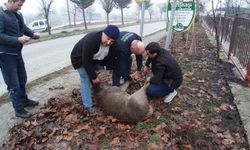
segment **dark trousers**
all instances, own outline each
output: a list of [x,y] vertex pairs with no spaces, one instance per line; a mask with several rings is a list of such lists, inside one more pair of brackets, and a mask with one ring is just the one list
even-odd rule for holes
[[130,75],[131,68],[132,62],[132,57],[130,56],[126,58],[124,57],[120,57],[118,61],[119,61],[117,67],[113,70],[112,75],[112,82],[113,86],[119,86],[120,84],[120,80],[121,76],[124,80],[129,81],[133,80],[132,79]]
[[17,111],[23,109],[23,103],[27,98],[25,86],[27,81],[27,77],[23,59],[21,54],[15,55],[4,54],[0,54],[0,66],[4,81],[6,83],[10,98],[12,102],[13,106],[16,112]]
[[163,97],[169,94],[174,91],[174,88],[169,85],[165,84],[151,84],[147,87],[146,92],[147,96],[151,98]]

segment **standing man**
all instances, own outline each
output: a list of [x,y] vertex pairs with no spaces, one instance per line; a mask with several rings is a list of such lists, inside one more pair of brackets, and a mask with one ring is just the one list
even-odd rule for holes
[[161,97],[165,97],[164,102],[167,103],[172,101],[173,99],[177,94],[176,89],[181,85],[183,78],[181,70],[177,62],[171,54],[166,50],[162,48],[161,48],[159,44],[155,42],[151,42],[146,46],[146,50],[148,55],[148,58],[145,64],[148,68],[151,63],[152,73],[153,71],[153,77],[150,78],[150,84],[147,88],[146,92],[148,96],[154,98]]
[[132,76],[131,78],[130,74],[132,62],[132,59],[131,54],[136,54],[137,70],[134,75],[133,75],[135,79],[139,79],[141,75],[141,71],[143,59],[142,55],[145,51],[145,47],[143,42],[141,41],[141,37],[138,35],[132,32],[130,32],[122,31],[119,38],[117,41],[117,50],[119,51],[118,54],[118,63],[117,67],[113,70],[112,76],[113,86],[120,86],[120,79],[121,77],[124,79],[125,83],[130,81],[132,80]]
[[93,107],[91,95],[91,83],[94,84],[98,84],[104,82],[99,79],[96,70],[99,69],[95,67],[99,66],[106,66],[106,69],[109,70],[113,69],[117,63],[116,62],[117,58],[116,55],[115,46],[115,42],[118,38],[120,34],[120,32],[117,26],[113,25],[109,25],[102,31],[89,33],[78,42],[74,47],[71,53],[71,61],[74,68],[78,70],[80,77],[81,84],[80,86],[80,90],[82,98],[83,105],[88,109],[89,113],[93,111]]
[[32,114],[26,111],[23,107],[33,107],[39,104],[38,102],[28,99],[26,92],[25,85],[26,87],[27,77],[25,67],[22,55],[22,50],[23,44],[27,43],[31,38],[35,39],[39,39],[40,35],[39,33],[35,33],[28,28],[24,23],[23,16],[19,11],[26,0],[8,0],[4,5],[0,7],[0,66],[1,70],[4,80],[7,85],[8,92],[14,108],[15,110],[15,116],[23,118],[28,118],[32,116]]

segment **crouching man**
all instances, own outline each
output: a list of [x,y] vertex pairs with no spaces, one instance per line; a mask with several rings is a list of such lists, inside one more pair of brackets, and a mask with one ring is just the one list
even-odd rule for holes
[[96,66],[106,66],[107,70],[113,69],[115,66],[117,58],[114,46],[115,46],[116,41],[120,34],[118,27],[114,25],[108,25],[103,31],[93,32],[89,33],[78,42],[74,47],[71,53],[71,61],[74,68],[78,70],[80,77],[80,91],[82,99],[84,106],[88,109],[89,113],[93,111],[93,107],[91,95],[91,84],[98,84],[103,82],[98,76],[96,72]]
[[161,48],[159,44],[155,42],[151,42],[145,47],[148,57],[148,58],[146,62],[146,68],[149,68],[150,63],[152,71],[153,75],[154,76],[150,78],[150,84],[147,88],[146,92],[148,97],[154,98],[161,97],[165,97],[164,102],[167,103],[171,102],[173,99],[177,94],[176,90],[181,84],[183,79],[181,70],[177,62],[171,54],[166,50],[162,48]]

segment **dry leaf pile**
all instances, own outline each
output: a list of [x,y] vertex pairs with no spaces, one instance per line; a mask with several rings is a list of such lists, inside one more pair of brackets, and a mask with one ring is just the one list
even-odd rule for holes
[[[249,148],[246,138],[245,131],[242,125],[235,103],[239,103],[239,100],[234,100],[227,83],[228,81],[241,82],[232,75],[232,65],[225,62],[218,64],[215,60],[215,49],[210,45],[207,37],[201,27],[196,27],[197,50],[197,55],[190,57],[187,54],[189,49],[191,38],[187,40],[188,45],[180,33],[176,33],[174,37],[173,54],[178,61],[183,71],[184,79],[182,86],[178,90],[178,96],[169,104],[165,104],[162,99],[154,100],[150,102],[154,109],[153,116],[145,121],[134,124],[129,124],[123,123],[110,116],[105,116],[97,105],[94,114],[89,114],[82,106],[79,94],[79,90],[74,90],[69,96],[53,98],[49,100],[48,104],[42,108],[40,112],[35,115],[30,119],[26,120],[21,124],[10,129],[10,135],[1,149],[34,149],[38,150],[43,149],[68,149],[88,149],[92,150],[101,149],[112,149],[116,148],[123,149],[146,149],[197,150],[240,150],[244,150]],[[129,93],[131,93],[142,86],[144,82],[142,81],[131,85]],[[164,46],[163,39],[160,43]]]

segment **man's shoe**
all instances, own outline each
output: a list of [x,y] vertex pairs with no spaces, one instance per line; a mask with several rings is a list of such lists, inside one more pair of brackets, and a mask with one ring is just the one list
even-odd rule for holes
[[167,103],[171,102],[177,94],[177,91],[175,89],[174,91],[165,97],[164,102]]
[[25,118],[29,118],[33,115],[32,114],[24,109],[20,110],[19,110],[15,112],[16,117]]
[[38,101],[34,101],[29,99],[26,100],[25,99],[23,103],[24,107],[33,107],[38,105],[40,103]]

